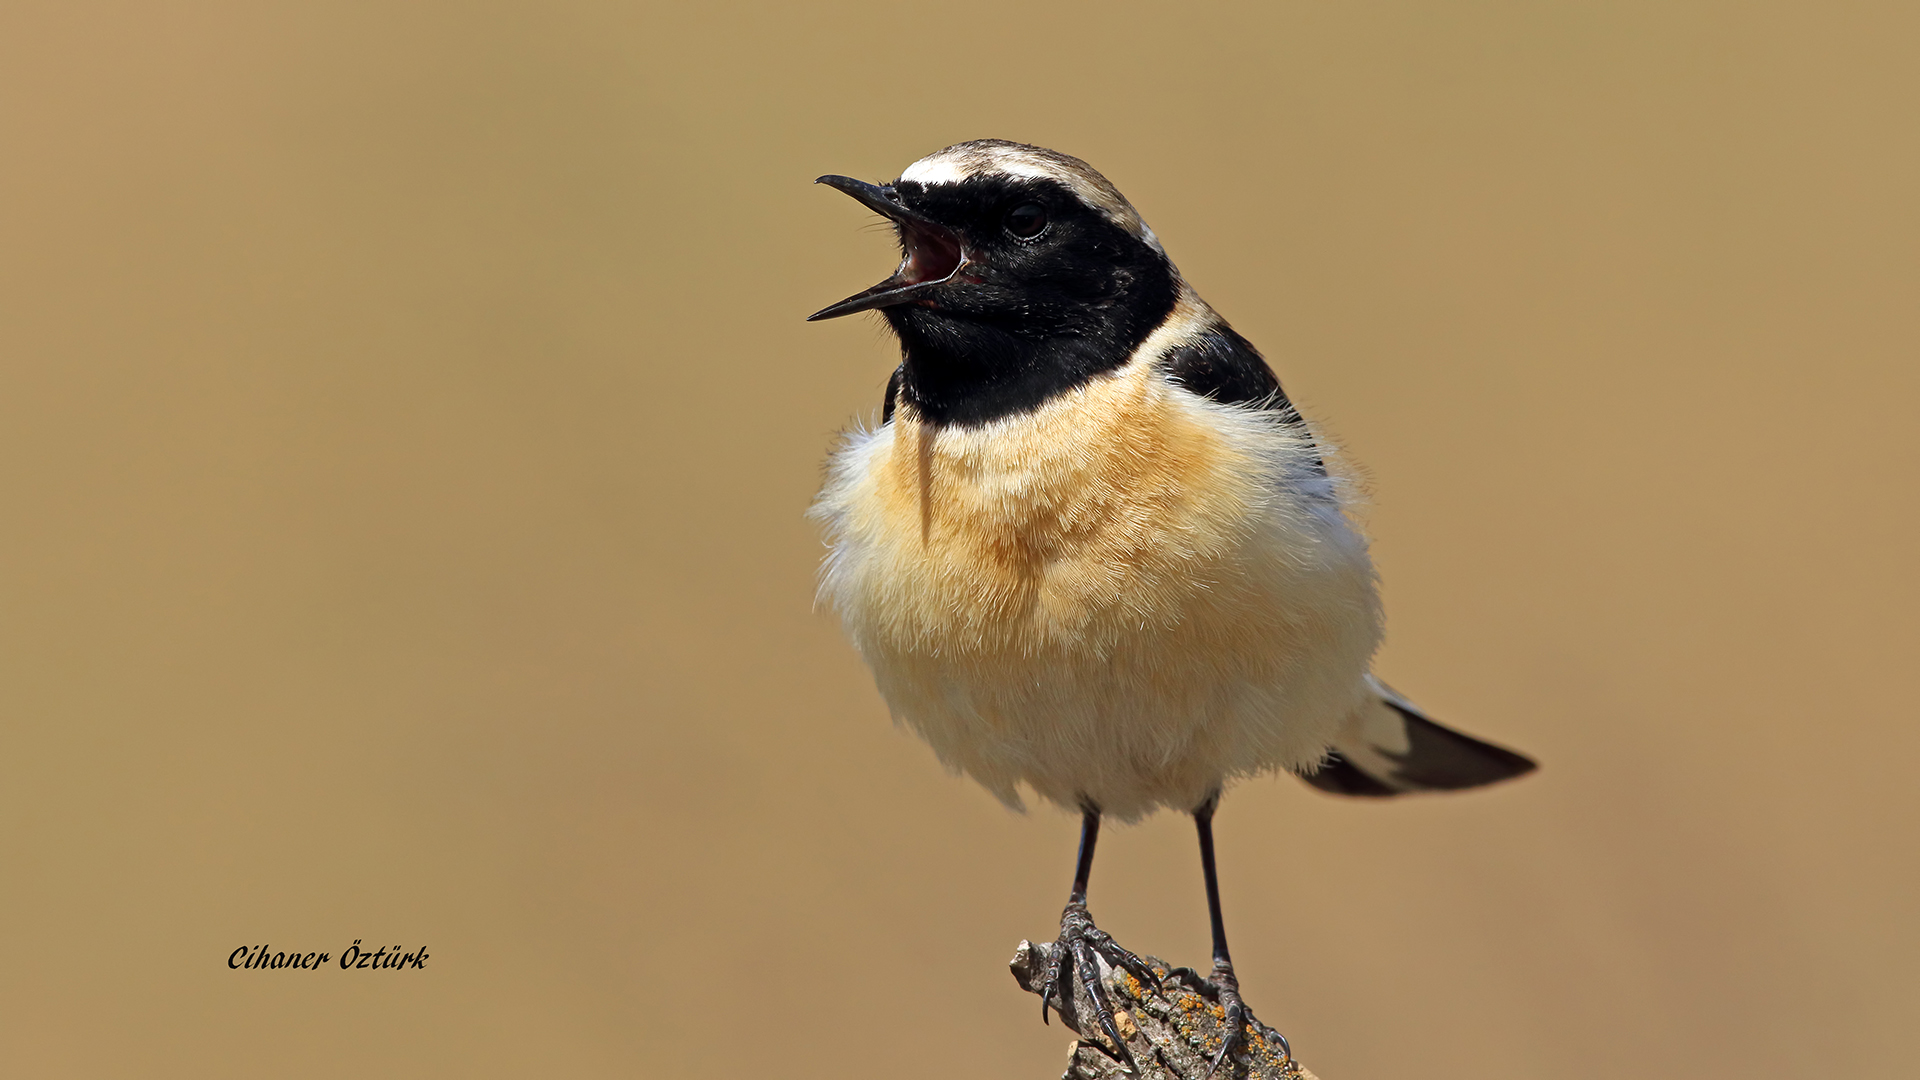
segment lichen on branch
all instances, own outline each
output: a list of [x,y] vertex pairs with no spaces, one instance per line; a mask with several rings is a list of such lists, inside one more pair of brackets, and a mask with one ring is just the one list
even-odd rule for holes
[[[1076,1018],[1096,1015],[1078,979],[1066,979],[1075,1000],[1059,1017],[1079,1038],[1072,1047],[1069,1065],[1061,1080],[1204,1080],[1224,1036],[1225,1014],[1203,977],[1191,969],[1173,967],[1150,955],[1144,961],[1159,980],[1151,987],[1128,972],[1100,961],[1100,980],[1108,988],[1116,1024],[1139,1071],[1130,1072],[1095,1024],[1080,1025]],[[1243,1046],[1220,1066],[1214,1080],[1316,1080],[1262,1024],[1253,1023]],[[1023,990],[1039,994],[1038,980],[1055,945],[1021,941],[1009,967]]]

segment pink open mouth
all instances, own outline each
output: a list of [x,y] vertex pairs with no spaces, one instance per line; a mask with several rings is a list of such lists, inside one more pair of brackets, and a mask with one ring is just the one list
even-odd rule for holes
[[900,223],[901,240],[905,257],[896,276],[899,283],[908,285],[942,281],[950,277],[958,270],[964,259],[962,247],[953,233],[939,226],[924,222],[909,221]]
[[814,321],[900,305],[939,306],[933,295],[951,281],[980,285],[980,278],[965,272],[970,260],[958,234],[906,205],[891,186],[876,185],[841,175],[826,175],[816,180],[846,193],[896,224],[903,255],[896,272],[885,281],[814,313],[808,319]]

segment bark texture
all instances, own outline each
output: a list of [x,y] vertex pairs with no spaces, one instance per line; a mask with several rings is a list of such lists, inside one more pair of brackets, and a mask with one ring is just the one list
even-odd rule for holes
[[[1126,971],[1101,963],[1101,980],[1108,989],[1115,1021],[1139,1070],[1131,1073],[1107,1042],[1079,980],[1067,979],[1075,999],[1059,1017],[1078,1037],[1062,1080],[1204,1080],[1223,1039],[1224,1012],[1201,975],[1191,969],[1171,967],[1153,956],[1141,957],[1158,978],[1158,985],[1148,986]],[[1269,1028],[1254,1022],[1241,1050],[1222,1063],[1214,1080],[1317,1080],[1312,1073],[1293,1060]],[[1009,966],[1020,988],[1038,994],[1043,991],[1036,984],[1054,945],[1022,941]]]

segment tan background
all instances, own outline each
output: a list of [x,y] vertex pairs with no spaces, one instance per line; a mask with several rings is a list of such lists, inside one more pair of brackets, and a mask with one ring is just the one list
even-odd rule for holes
[[[1920,1005],[1915,543],[1919,29],[1910,4],[1492,3],[943,6],[518,3],[110,4],[12,1],[0,19],[0,885],[0,1070],[12,1076],[1055,1076],[1067,1038],[1004,973],[1016,940],[1049,935],[1069,878],[1074,822],[1053,810],[1011,816],[891,727],[863,669],[810,597],[818,540],[802,517],[832,432],[876,407],[894,348],[873,320],[800,321],[892,268],[888,236],[815,174],[883,177],[960,138],[1010,136],[1086,156],[1134,198],[1197,288],[1270,355],[1297,400],[1368,468],[1392,630],[1380,670],[1447,720],[1538,754],[1545,771],[1501,791],[1371,806],[1327,799],[1283,778],[1235,789],[1221,815],[1226,905],[1250,1002],[1327,1078],[1910,1076]],[[1205,960],[1205,910],[1187,823],[1168,816],[1106,837],[1093,910],[1126,941],[1184,963]],[[430,948],[425,972],[231,972],[224,958],[242,942],[338,952],[355,939]]]

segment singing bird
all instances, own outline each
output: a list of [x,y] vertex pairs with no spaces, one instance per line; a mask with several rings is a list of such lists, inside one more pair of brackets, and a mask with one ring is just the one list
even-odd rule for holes
[[1066,979],[1079,979],[1120,1059],[1131,1061],[1099,981],[1097,956],[1152,979],[1143,963],[1097,928],[1086,909],[1087,884],[1102,815],[1128,821],[1165,807],[1194,817],[1214,942],[1210,991],[1224,1007],[1228,1037],[1211,1064],[1216,1070],[1256,1022],[1241,1000],[1224,932],[1211,824],[1223,787],[1234,779],[1284,770],[1327,792],[1367,797],[1481,786],[1533,770],[1529,758],[1440,726],[1369,671],[1383,628],[1374,570],[1332,451],[1295,409],[1261,354],[1194,292],[1130,202],[1083,160],[1031,145],[984,139],[943,148],[879,186],[837,174],[818,178],[888,219],[904,254],[893,276],[811,316],[812,321],[878,310],[899,339],[903,359],[888,381],[879,426],[851,431],[832,453],[813,512],[829,542],[820,584],[898,721],[929,742],[941,762],[1019,808],[1022,788],[1083,815],[1079,856],[1057,943],[1042,978],[1043,1007],[1074,1008]]

